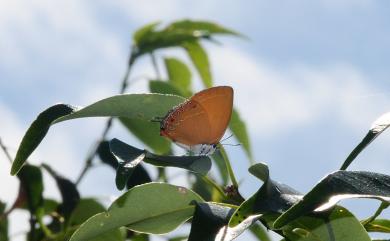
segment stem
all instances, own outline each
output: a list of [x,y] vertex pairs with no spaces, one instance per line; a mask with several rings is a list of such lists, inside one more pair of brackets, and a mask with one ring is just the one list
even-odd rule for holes
[[[85,159],[85,164],[79,176],[76,180],[75,184],[78,185],[84,177],[88,170],[91,168],[93,160],[95,157],[97,153],[98,148],[101,142],[105,140],[108,133],[112,125],[113,119],[115,118],[111,117],[107,121],[100,138],[93,144],[90,152],[87,156],[86,161]],[[133,53],[131,53],[129,60],[129,62],[124,76],[122,80],[121,87],[119,93],[123,94],[127,88],[129,84],[128,82],[130,74],[131,69],[134,63],[137,56]]]
[[225,164],[227,168],[229,176],[234,187],[238,189],[238,183],[233,171],[233,170],[228,157],[222,145],[220,144],[218,144],[218,148],[225,162]]
[[10,163],[14,162],[13,161],[13,160],[8,151],[7,148],[3,143],[0,137],[0,147],[3,151]]
[[382,212],[384,210],[390,206],[390,204],[386,202],[382,201],[381,205],[378,208],[374,214],[370,217],[363,221],[362,222],[362,223],[364,226],[375,220]]
[[207,176],[203,176],[202,174],[201,178],[208,184],[209,184],[214,187],[225,200],[229,199],[221,187],[211,179]]
[[155,56],[152,52],[150,55],[151,56],[152,64],[156,73],[157,79],[159,79],[160,81],[161,77],[157,63],[157,61]]

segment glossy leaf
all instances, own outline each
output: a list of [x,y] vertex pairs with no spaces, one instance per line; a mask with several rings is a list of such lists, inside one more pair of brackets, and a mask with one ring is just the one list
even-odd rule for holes
[[207,53],[204,49],[201,44],[195,41],[189,41],[182,44],[183,47],[186,51],[191,60],[199,74],[202,80],[205,87],[208,88],[212,87],[213,83],[212,81],[212,77],[210,68],[209,59]]
[[211,203],[197,203],[194,215],[192,222],[191,229],[189,236],[188,241],[211,241],[216,240],[217,235],[221,228],[223,228],[229,221],[230,217],[233,213],[234,209],[227,207],[218,205]]
[[362,171],[337,171],[327,176],[318,183],[310,192],[305,195],[301,201],[297,203],[286,212],[281,215],[274,223],[274,228],[280,228],[299,217],[314,211],[322,211],[330,208],[335,205],[338,201],[348,198],[372,198],[390,202],[390,176],[382,174]]
[[191,88],[191,73],[189,69],[185,63],[176,58],[165,58],[164,60],[165,66],[167,70],[169,83],[176,88],[180,90],[184,97],[188,97],[192,95]]
[[71,119],[91,117],[122,117],[140,119],[149,121],[157,117],[162,117],[173,107],[184,101],[185,99],[179,96],[155,94],[126,94],[124,95],[118,95],[101,100],[84,108],[77,109],[68,105],[61,104],[55,105],[42,112],[29,128],[26,133],[20,145],[11,169],[11,174],[15,175],[20,169],[26,161],[29,156],[39,144],[47,133],[52,124]]
[[359,154],[377,137],[387,129],[390,125],[390,112],[383,115],[376,120],[372,125],[369,131],[363,139],[355,148],[349,155],[341,167],[340,170],[346,170],[348,167]]
[[253,160],[253,156],[252,153],[248,134],[245,122],[242,120],[237,110],[233,109],[231,119],[229,126],[230,129],[234,135],[234,136],[239,142],[242,146],[250,160]]
[[159,234],[170,232],[187,220],[192,216],[195,208],[193,202],[204,202],[199,196],[186,188],[163,183],[149,183],[144,185],[136,186],[125,193],[112,204],[107,211],[98,214],[92,217],[82,224],[78,230],[73,235],[70,241],[77,241],[86,240],[95,237],[115,228],[126,226],[130,229],[139,232]]
[[301,194],[287,185],[279,183],[273,180],[269,176],[269,171],[267,165],[263,163],[259,163],[254,165],[249,168],[249,172],[253,175],[257,177],[264,182],[260,189],[252,196],[242,203],[238,209],[237,209],[229,222],[229,227],[233,228],[238,225],[256,217],[261,214],[277,213],[281,213],[289,208],[294,204],[300,200]]
[[37,119],[32,123],[28,130],[25,134],[22,140],[16,155],[15,159],[12,164],[11,171],[11,175],[17,174],[24,164],[26,160],[31,154],[33,151],[39,144],[47,133],[51,124],[58,118],[69,114],[73,112],[75,108],[71,106],[63,104],[57,104],[47,109],[38,115]]

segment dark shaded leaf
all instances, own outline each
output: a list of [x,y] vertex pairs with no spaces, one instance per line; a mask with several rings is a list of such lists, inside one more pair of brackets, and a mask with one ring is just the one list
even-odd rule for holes
[[372,198],[390,202],[390,176],[382,174],[362,171],[337,171],[327,176],[318,183],[310,192],[305,195],[301,201],[297,203],[286,212],[281,215],[274,223],[274,228],[280,228],[299,217],[314,211],[322,211],[332,207],[340,200],[348,198]]
[[32,165],[24,165],[17,175],[20,180],[24,190],[22,193],[25,192],[27,199],[27,204],[29,211],[33,214],[37,214],[38,210],[43,208],[43,186],[42,171],[37,167]]
[[6,205],[7,204],[0,201],[0,241],[8,241],[8,218],[5,214],[4,216]]
[[184,96],[184,92],[183,92],[178,88],[172,85],[171,83],[163,81],[157,80],[153,80],[149,81],[149,88],[152,93],[171,94],[173,95]]
[[209,59],[207,53],[203,48],[201,44],[196,41],[187,41],[182,44],[183,48],[185,49],[191,60],[198,72],[202,80],[205,87],[208,88],[212,87],[213,83],[212,81],[212,77],[210,68]]
[[166,58],[164,59],[166,70],[167,68],[169,83],[176,88],[180,90],[184,97],[188,97],[192,95],[191,88],[191,73],[189,69],[185,63],[176,58]]
[[97,153],[102,162],[110,166],[114,169],[116,170],[118,167],[118,162],[114,155],[113,156],[110,150],[109,143],[110,142],[105,140],[105,141],[100,142],[100,143],[97,149]]
[[108,231],[125,225],[130,229],[134,231],[148,233],[160,234],[169,232],[173,230],[192,216],[195,208],[193,202],[203,202],[203,200],[195,193],[185,188],[164,183],[149,183],[143,185],[137,186],[129,190],[120,197],[109,207],[108,211],[100,213],[92,217],[82,224],[79,229],[75,232],[70,240],[73,241],[87,240],[100,235]]
[[390,126],[390,112],[383,115],[376,120],[372,125],[369,131],[360,143],[355,148],[349,155],[341,167],[340,170],[346,170],[348,167],[353,161],[360,153],[362,151],[377,137],[383,132]]
[[245,122],[241,119],[239,114],[237,110],[233,109],[231,118],[229,126],[230,130],[231,130],[235,137],[239,142],[241,144],[247,155],[250,160],[253,160],[253,156],[252,153],[248,134]]
[[133,173],[129,178],[126,185],[127,189],[130,189],[138,185],[139,185],[151,182],[152,181],[151,178],[146,170],[141,163],[138,165],[137,165],[133,172]]
[[119,190],[122,190],[126,185],[136,166],[140,164],[144,159],[147,151],[135,148],[122,142],[117,139],[110,140],[110,149],[113,154],[118,160],[118,166],[116,176],[116,185]]
[[61,104],[57,104],[47,109],[38,115],[37,119],[32,123],[28,130],[25,134],[22,140],[11,168],[11,175],[15,175],[23,166],[27,159],[39,144],[48,132],[49,128],[53,121],[61,117],[69,114],[73,112],[76,108],[69,105]]
[[284,184],[279,183],[273,180],[269,176],[269,171],[267,165],[263,163],[260,163],[253,165],[249,168],[249,172],[253,175],[257,177],[264,182],[260,189],[252,196],[241,204],[241,205],[235,212],[233,216],[229,222],[229,227],[235,227],[241,223],[246,221],[246,219],[252,219],[260,214],[281,213],[289,208],[294,204],[299,201],[302,195],[298,192],[290,187]]
[[74,183],[60,175],[56,172],[49,166],[45,164],[42,165],[55,180],[58,188],[60,192],[62,200],[62,202],[59,206],[58,210],[65,218],[67,220],[77,205],[80,199],[80,196],[76,186]]
[[212,241],[216,240],[217,235],[221,228],[223,228],[228,222],[234,210],[233,208],[218,205],[211,203],[197,203],[196,206],[194,216],[192,221],[191,230],[189,236],[188,241]]
[[113,139],[110,143],[111,151],[116,157],[121,159],[128,163],[134,160],[134,157],[140,157],[141,153],[145,153],[143,161],[156,166],[162,167],[166,167],[168,166],[173,167],[177,167],[181,168],[204,175],[210,170],[211,166],[211,161],[209,157],[205,156],[164,156],[156,155],[147,151],[138,149],[127,144],[117,139]]
[[386,219],[377,219],[369,223],[364,226],[367,231],[370,232],[375,232],[390,233],[390,220]]

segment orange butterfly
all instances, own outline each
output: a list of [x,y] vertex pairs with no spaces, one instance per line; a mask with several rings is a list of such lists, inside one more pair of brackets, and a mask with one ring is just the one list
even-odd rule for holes
[[160,131],[160,135],[167,137],[180,146],[197,155],[211,155],[216,149],[218,143],[222,137],[229,123],[232,114],[233,96],[233,89],[228,86],[217,86],[201,91],[197,93],[188,100],[168,112],[161,122]]

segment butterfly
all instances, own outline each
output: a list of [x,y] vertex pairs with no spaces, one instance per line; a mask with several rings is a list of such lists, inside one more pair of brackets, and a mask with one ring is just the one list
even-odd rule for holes
[[167,113],[160,123],[160,135],[169,138],[179,146],[184,148],[196,155],[211,155],[217,149],[217,145],[223,136],[226,130],[230,120],[232,112],[233,100],[233,88],[229,86],[219,86],[203,90],[197,93],[183,103],[175,107]]

